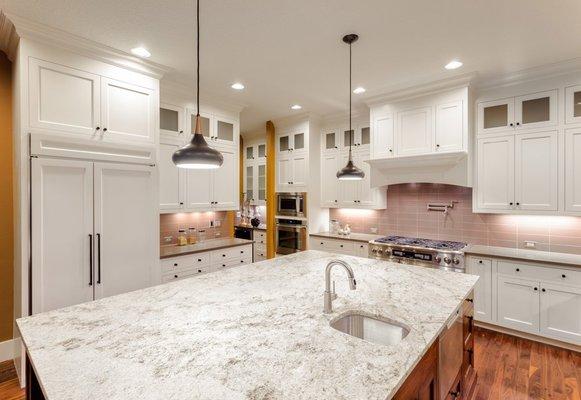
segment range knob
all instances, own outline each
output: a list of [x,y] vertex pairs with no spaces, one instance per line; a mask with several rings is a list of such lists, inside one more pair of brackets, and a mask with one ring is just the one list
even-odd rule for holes
[[372,250],[371,250],[373,254],[376,254],[377,252],[377,248],[372,248]]
[[453,264],[458,265],[460,262],[460,260],[456,258],[453,259]]
[[445,257],[444,260],[444,261],[446,264],[450,264],[451,263],[451,259],[449,257]]
[[382,249],[378,249],[377,252],[378,255],[380,255],[384,252],[383,251]]
[[439,263],[443,260],[442,259],[440,256],[436,256],[435,259],[436,262]]

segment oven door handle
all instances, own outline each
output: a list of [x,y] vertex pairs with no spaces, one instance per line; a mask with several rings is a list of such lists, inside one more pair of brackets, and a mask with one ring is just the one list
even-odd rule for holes
[[303,229],[305,229],[308,227],[304,226],[287,225],[283,224],[278,224],[276,225],[277,229],[279,229],[289,231],[297,231],[297,232]]

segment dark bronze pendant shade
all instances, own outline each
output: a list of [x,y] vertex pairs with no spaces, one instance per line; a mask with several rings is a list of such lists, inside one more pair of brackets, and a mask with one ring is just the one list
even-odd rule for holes
[[220,167],[223,163],[223,157],[221,153],[213,148],[209,147],[201,131],[201,121],[199,112],[200,108],[199,93],[200,95],[200,19],[199,0],[198,0],[196,9],[197,27],[197,92],[196,102],[197,100],[197,113],[194,134],[190,142],[186,145],[175,151],[172,156],[172,160],[175,165],[180,168],[191,169],[215,169]]
[[353,134],[352,127],[352,65],[351,44],[358,40],[358,35],[354,34],[349,34],[344,36],[342,40],[349,45],[349,155],[347,164],[345,167],[338,171],[336,175],[339,180],[362,180],[366,174],[363,171],[355,166],[352,160],[352,138]]

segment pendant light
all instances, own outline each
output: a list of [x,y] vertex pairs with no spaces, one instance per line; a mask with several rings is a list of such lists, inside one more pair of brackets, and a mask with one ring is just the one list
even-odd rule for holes
[[177,167],[188,169],[215,169],[220,167],[223,163],[223,157],[221,153],[213,148],[209,147],[201,131],[200,103],[199,99],[200,95],[200,17],[199,0],[197,0],[197,67],[196,71],[197,81],[196,114],[194,135],[189,143],[175,151],[172,156],[172,160]]
[[349,45],[349,132],[349,155],[347,164],[345,167],[338,171],[336,175],[339,180],[362,180],[366,174],[363,171],[355,166],[352,160],[352,138],[353,134],[352,129],[352,65],[351,44],[358,40],[358,35],[354,34],[349,34],[344,36],[342,40]]

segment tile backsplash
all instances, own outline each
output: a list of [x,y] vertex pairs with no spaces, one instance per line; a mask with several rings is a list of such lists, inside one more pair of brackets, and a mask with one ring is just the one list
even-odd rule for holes
[[[170,214],[160,214],[160,245],[177,244],[178,229],[185,229],[187,234],[189,227],[194,227],[197,231],[201,230],[205,230],[205,238],[210,239],[220,237],[232,237],[233,223],[234,218],[230,217],[226,211],[218,212],[207,212],[178,213]],[[172,236],[171,242],[166,242],[164,238]],[[210,221],[214,221],[214,227],[210,227]]]
[[[581,217],[480,214],[472,213],[472,188],[439,184],[401,184],[388,186],[387,195],[387,210],[368,210],[334,209],[330,210],[330,219],[336,219],[342,224],[349,223],[353,232],[400,235],[445,240],[463,241],[468,243],[517,248],[526,248],[526,242],[535,242],[535,247],[530,249],[537,250],[581,254]],[[427,203],[448,203],[452,201],[458,201],[446,216],[442,212],[427,211]]]

